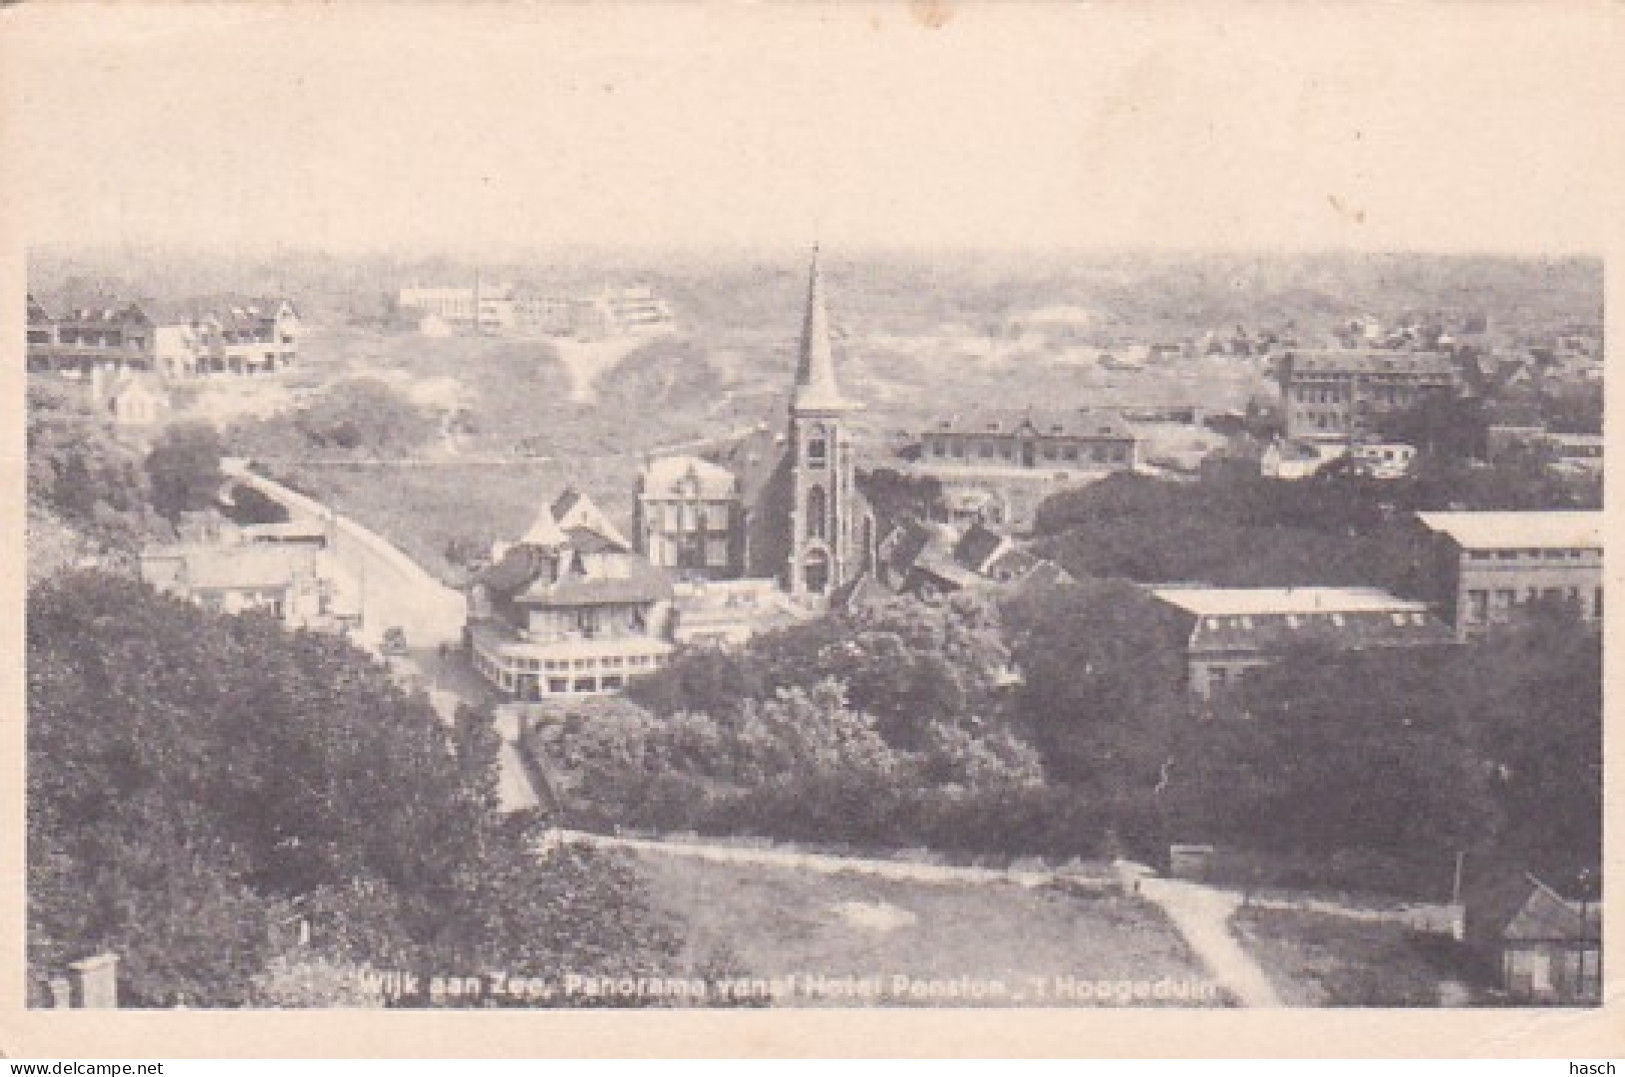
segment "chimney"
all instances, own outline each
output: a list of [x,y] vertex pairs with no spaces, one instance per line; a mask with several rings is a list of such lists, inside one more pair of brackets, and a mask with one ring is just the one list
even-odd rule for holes
[[103,953],[69,964],[70,1001],[73,1008],[98,1009],[118,1009],[117,980],[118,955],[111,953]]

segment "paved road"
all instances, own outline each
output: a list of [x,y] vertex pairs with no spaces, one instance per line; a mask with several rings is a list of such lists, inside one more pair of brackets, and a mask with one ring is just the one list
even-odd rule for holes
[[[466,611],[464,596],[441,583],[385,539],[313,499],[247,470],[244,460],[226,460],[222,465],[223,472],[282,504],[296,520],[332,523],[333,550],[342,567],[360,585],[363,621],[357,642],[377,653],[384,631],[399,626],[406,635],[411,653],[389,660],[397,672],[421,681],[440,719],[450,724],[460,703],[476,705],[490,701],[487,691],[461,656],[441,651],[459,644]],[[503,808],[510,810],[535,807],[539,801],[511,739],[517,731],[509,726],[498,727],[503,734],[499,788]]]
[[316,500],[248,470],[244,460],[227,460],[222,463],[223,472],[284,505],[294,520],[332,525],[332,549],[344,571],[354,578],[360,587],[363,618],[361,636],[364,643],[375,646],[387,627],[400,626],[413,646],[432,649],[459,641],[465,614],[464,596],[441,583],[386,540]]
[[1146,876],[1140,879],[1140,893],[1163,909],[1216,981],[1229,991],[1238,1004],[1245,1007],[1279,1007],[1285,1005],[1263,970],[1241,946],[1231,931],[1231,918],[1241,902],[1237,894],[1192,882]]

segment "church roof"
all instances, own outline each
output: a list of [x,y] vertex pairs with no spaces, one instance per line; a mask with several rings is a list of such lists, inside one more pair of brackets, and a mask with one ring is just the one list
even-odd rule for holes
[[845,398],[841,393],[835,373],[828,318],[823,293],[822,279],[815,246],[810,270],[808,296],[792,403],[793,410],[826,411],[852,410],[862,406]]

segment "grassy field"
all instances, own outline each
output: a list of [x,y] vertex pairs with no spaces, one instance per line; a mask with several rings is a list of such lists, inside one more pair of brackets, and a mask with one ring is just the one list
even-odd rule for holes
[[1443,949],[1395,922],[1360,920],[1328,913],[1252,907],[1239,910],[1232,924],[1243,946],[1262,965],[1286,1003],[1299,1006],[1365,1006],[1410,1007],[1440,1005],[1440,981],[1455,980],[1461,975]]
[[[660,907],[687,924],[689,953],[698,960],[725,949],[748,976],[762,978],[853,977],[876,984],[873,994],[838,999],[799,989],[779,1000],[788,1005],[1112,1005],[1087,988],[1066,998],[1066,982],[1141,981],[1205,982],[1203,970],[1159,911],[1135,898],[1116,896],[1083,896],[1049,888],[1027,889],[1012,883],[914,883],[851,874],[829,875],[778,867],[711,863],[661,854],[643,854],[638,858]],[[920,996],[916,985],[958,983],[960,977],[1004,983],[1009,994],[977,1000]],[[1180,1000],[1163,1004],[1200,1005],[1205,1003]]]
[[623,531],[629,528],[634,477],[641,462],[633,456],[571,462],[519,461],[501,466],[439,462],[415,466],[382,466],[359,464],[300,464],[290,470],[297,486],[390,540],[431,573],[454,586],[464,581],[461,567],[448,557],[448,545],[454,541],[483,554],[494,540],[516,541],[542,508],[572,482],[593,498]]

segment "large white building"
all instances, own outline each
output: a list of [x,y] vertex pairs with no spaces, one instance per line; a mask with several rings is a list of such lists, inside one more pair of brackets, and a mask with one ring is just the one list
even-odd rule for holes
[[1376,588],[1344,587],[1229,588],[1169,586],[1153,589],[1152,596],[1184,617],[1189,689],[1195,696],[1212,700],[1238,687],[1249,670],[1275,663],[1295,646],[1318,645],[1344,650],[1440,645],[1454,642],[1451,632],[1430,611],[1425,603],[1403,599]]
[[1598,511],[1507,511],[1499,512],[1419,512],[1418,519],[1439,537],[1441,565],[1447,584],[1445,607],[1460,639],[1473,638],[1509,621],[1519,606],[1536,599],[1566,601],[1586,621],[1599,621],[1603,614],[1603,514]]
[[533,525],[517,543],[495,549],[492,565],[477,578],[470,591],[466,640],[478,672],[506,697],[524,700],[613,692],[624,688],[630,678],[659,669],[670,652],[672,585],[663,572],[635,553],[590,499],[571,489],[540,511]]

